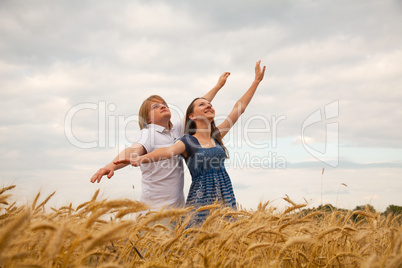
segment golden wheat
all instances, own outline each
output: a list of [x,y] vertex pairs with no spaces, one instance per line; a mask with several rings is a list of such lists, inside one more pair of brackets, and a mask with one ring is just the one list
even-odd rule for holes
[[[53,193],[40,202],[40,192],[29,206],[20,206],[12,200],[13,195],[3,193],[15,187],[10,185],[0,190],[0,267],[202,267],[206,266],[219,267],[328,267],[336,266],[345,267],[400,267],[402,263],[402,230],[400,216],[382,216],[369,210],[352,212],[335,211],[327,212],[323,211],[297,212],[306,204],[296,204],[287,196],[283,199],[292,205],[281,213],[268,202],[259,205],[256,211],[242,209],[234,211],[216,204],[203,207],[198,211],[209,210],[210,214],[201,226],[189,226],[194,209],[190,208],[165,210],[151,212],[136,217],[136,212],[146,210],[146,205],[130,200],[100,200],[98,190],[90,200],[75,207],[71,204],[57,208],[46,209],[47,204]],[[351,219],[357,216],[357,222]]]

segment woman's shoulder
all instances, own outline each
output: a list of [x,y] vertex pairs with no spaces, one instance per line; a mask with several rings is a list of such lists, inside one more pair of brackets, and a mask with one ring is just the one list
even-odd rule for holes
[[197,139],[191,135],[189,134],[185,134],[180,140],[183,142],[186,148],[187,153],[187,157],[192,157],[195,153],[197,150],[199,144]]
[[180,139],[183,143],[187,144],[194,145],[196,144],[198,140],[196,138],[189,134],[184,134]]
[[180,138],[183,139],[188,140],[192,140],[197,139],[195,137],[189,134],[185,134]]

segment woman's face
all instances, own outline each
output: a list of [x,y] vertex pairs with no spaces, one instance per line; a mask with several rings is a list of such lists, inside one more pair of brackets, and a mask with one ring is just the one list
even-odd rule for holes
[[194,121],[199,120],[203,120],[208,119],[206,120],[211,121],[214,119],[215,115],[215,111],[211,104],[208,100],[201,98],[202,99],[197,99],[194,103],[193,113],[191,115],[190,113],[190,118]]

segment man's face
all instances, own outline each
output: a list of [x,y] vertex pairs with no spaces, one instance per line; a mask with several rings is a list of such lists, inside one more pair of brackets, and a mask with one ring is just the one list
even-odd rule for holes
[[151,101],[149,104],[149,117],[147,121],[149,123],[157,124],[159,125],[163,125],[170,121],[171,115],[170,110],[166,103],[164,103],[161,101]]

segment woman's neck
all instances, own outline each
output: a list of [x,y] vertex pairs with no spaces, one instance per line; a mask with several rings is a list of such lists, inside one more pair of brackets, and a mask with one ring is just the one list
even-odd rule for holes
[[200,138],[207,139],[209,139],[211,136],[211,125],[210,123],[208,124],[204,121],[200,122],[196,122],[196,127],[197,129],[195,134],[194,135]]
[[196,136],[197,138],[206,139],[204,140],[209,140],[211,137],[211,131],[199,131],[197,128],[197,132],[193,135]]

